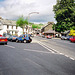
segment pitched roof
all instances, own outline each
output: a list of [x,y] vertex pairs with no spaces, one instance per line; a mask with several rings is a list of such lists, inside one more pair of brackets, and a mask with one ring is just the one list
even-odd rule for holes
[[56,32],[53,30],[48,29],[50,30],[43,32],[46,33],[54,33],[52,34],[57,33],[59,32]]
[[4,19],[0,19],[0,20],[2,24],[11,25],[16,25],[16,21]]

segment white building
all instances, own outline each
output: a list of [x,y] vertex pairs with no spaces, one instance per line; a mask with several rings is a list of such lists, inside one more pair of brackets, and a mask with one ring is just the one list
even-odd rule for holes
[[[19,27],[16,26],[16,21],[15,21],[4,19],[1,17],[0,18],[0,34],[3,35],[3,33],[9,33],[13,35],[18,35],[18,36],[22,34],[23,34],[23,29]],[[25,34],[26,32],[26,27],[24,30]],[[31,32],[31,29],[29,29],[29,32]],[[29,28],[31,28],[30,26]]]

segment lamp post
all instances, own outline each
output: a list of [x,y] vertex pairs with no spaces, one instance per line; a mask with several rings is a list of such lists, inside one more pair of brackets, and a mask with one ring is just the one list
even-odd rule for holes
[[[29,24],[29,19],[30,15],[35,13],[38,14],[40,13],[38,12],[32,12],[28,14],[28,26]],[[29,32],[29,26],[28,28],[28,34]]]

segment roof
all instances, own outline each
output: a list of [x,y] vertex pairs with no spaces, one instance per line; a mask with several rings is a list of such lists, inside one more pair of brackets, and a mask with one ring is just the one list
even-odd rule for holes
[[46,24],[43,28],[42,26],[42,29],[46,27],[49,25],[53,25],[55,23],[53,22],[48,22],[47,25]]
[[4,19],[0,19],[0,20],[2,24],[11,25],[16,25],[16,21]]
[[53,30],[48,29],[50,30],[43,32],[46,33],[54,33],[52,34],[56,33],[58,33]]

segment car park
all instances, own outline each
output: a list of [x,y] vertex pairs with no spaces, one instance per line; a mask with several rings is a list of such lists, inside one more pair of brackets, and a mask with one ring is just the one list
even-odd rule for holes
[[7,38],[1,35],[0,36],[0,44],[6,44],[6,46],[8,41]]
[[70,39],[71,42],[75,42],[75,36],[71,36],[73,37],[71,38]]
[[17,39],[16,37],[16,42],[19,42],[30,43],[32,40],[30,36],[31,35],[26,34],[22,34],[24,35],[20,35]]

